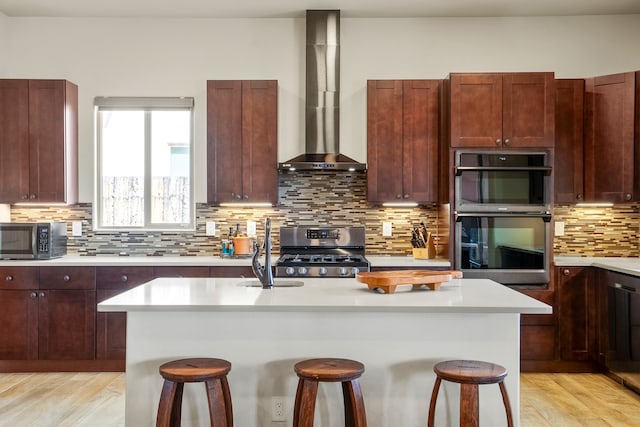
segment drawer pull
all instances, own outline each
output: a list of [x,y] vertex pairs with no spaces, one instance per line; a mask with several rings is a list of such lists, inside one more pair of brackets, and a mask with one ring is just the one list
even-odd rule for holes
[[33,299],[35,299],[37,296],[36,292],[31,292],[30,294],[30,298]]
[[68,275],[64,275],[63,278],[64,281],[67,282],[71,280],[70,276]]
[[12,275],[8,275],[5,277],[5,281],[13,281],[13,277]]
[[128,276],[126,275],[122,275],[121,277],[121,281],[123,282],[127,282],[128,280]]

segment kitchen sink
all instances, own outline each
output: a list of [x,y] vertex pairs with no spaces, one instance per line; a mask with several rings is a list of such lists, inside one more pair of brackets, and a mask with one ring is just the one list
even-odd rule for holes
[[[300,287],[305,284],[301,281],[279,281],[275,280],[273,287]],[[256,280],[252,280],[248,281],[239,282],[237,286],[246,287],[262,287],[261,281]]]

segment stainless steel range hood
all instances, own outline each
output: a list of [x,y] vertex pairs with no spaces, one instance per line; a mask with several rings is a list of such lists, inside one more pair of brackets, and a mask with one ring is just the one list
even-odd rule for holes
[[340,171],[366,171],[366,163],[360,163],[344,155],[339,153],[339,99],[340,77],[340,10],[307,10],[306,15],[306,102],[305,153],[278,165],[281,171],[331,170]]

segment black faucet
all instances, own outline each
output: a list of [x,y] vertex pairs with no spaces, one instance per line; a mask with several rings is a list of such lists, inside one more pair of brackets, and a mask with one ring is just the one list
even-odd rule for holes
[[[271,251],[272,247],[271,236],[271,225],[270,220],[268,217],[265,221],[265,234],[263,243],[261,247],[259,246],[257,237],[254,246],[254,253],[252,259],[252,268],[255,275],[261,283],[263,289],[272,289],[274,285],[273,273],[271,263]],[[265,253],[265,264],[263,267],[260,263],[259,258],[261,255],[261,248]]]

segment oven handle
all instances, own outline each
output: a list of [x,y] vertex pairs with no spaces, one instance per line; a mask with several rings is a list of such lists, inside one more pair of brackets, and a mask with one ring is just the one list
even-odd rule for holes
[[496,212],[486,213],[455,213],[455,221],[460,222],[463,217],[526,217],[537,217],[541,218],[545,222],[550,222],[552,217],[550,214],[534,213],[521,213],[523,212],[515,213],[508,213]]
[[512,166],[508,167],[492,166],[456,166],[455,173],[456,176],[460,176],[464,171],[541,171],[550,174],[553,168],[549,166]]

